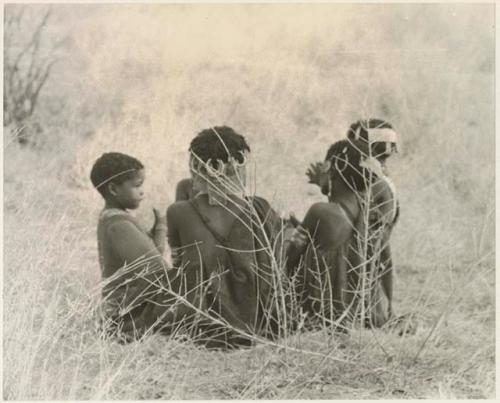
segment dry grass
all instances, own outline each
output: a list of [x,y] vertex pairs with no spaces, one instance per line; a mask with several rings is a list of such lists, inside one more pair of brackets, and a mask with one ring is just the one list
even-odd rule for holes
[[[213,58],[214,49],[193,51],[185,61],[169,64],[168,55],[182,55],[182,48],[163,52],[160,64],[155,58],[162,24],[154,23],[157,9],[141,12],[142,36],[135,41],[121,28],[134,9],[128,6],[110,20],[104,13],[78,23],[69,54],[88,65],[63,64],[44,96],[47,105],[59,96],[66,103],[61,113],[38,112],[46,129],[39,149],[20,149],[6,132],[4,195],[4,399],[154,399],[403,398],[491,398],[495,396],[494,267],[494,181],[493,74],[488,64],[492,54],[488,8],[405,7],[344,9],[348,23],[330,33],[326,17],[308,27],[302,37],[287,31],[288,45],[293,52],[279,64],[274,56],[277,42],[266,47],[266,30],[256,50],[236,54],[235,49],[246,49],[243,34],[223,51],[235,55],[234,62]],[[403,137],[403,152],[389,167],[399,192],[403,215],[391,238],[396,268],[395,309],[400,313],[413,313],[418,326],[416,334],[401,337],[382,330],[356,330],[349,336],[330,337],[323,331],[299,333],[275,345],[263,345],[231,352],[209,351],[179,337],[150,336],[139,343],[124,345],[100,339],[94,315],[100,283],[94,225],[102,202],[87,180],[90,165],[102,152],[110,149],[132,153],[146,163],[148,199],[137,214],[148,224],[152,222],[151,206],[166,207],[172,200],[176,182],[188,173],[186,149],[193,134],[208,125],[226,123],[248,135],[256,168],[257,194],[264,196],[279,210],[294,210],[300,217],[321,195],[306,182],[304,172],[310,162],[323,158],[327,145],[342,136],[349,122],[367,115],[384,115],[394,122]],[[355,24],[357,9],[368,22],[383,18],[387,29],[371,34],[362,28],[381,24]],[[89,59],[90,44],[96,36],[102,39]],[[407,32],[397,18],[410,17]],[[65,28],[64,13],[54,31]],[[259,46],[266,50],[259,61],[255,56]],[[429,28],[423,28],[419,16],[429,19]],[[107,59],[110,43],[117,58]],[[432,33],[437,29],[444,39],[435,40]],[[444,17],[456,11],[453,24]],[[77,78],[89,78],[83,87]],[[327,44],[325,31],[334,39]]]

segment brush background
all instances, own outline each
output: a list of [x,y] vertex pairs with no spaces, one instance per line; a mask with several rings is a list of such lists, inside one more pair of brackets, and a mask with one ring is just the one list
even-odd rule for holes
[[[12,127],[4,129],[4,385],[4,399],[58,399],[359,398],[422,397],[491,398],[495,395],[494,268],[494,5],[302,4],[79,5],[55,5],[46,29],[46,43],[62,40],[57,63],[43,91],[33,121],[42,126],[31,147],[19,147]],[[329,144],[343,137],[353,120],[377,116],[392,121],[401,137],[401,153],[389,162],[390,173],[399,191],[401,218],[391,240],[398,276],[395,291],[395,306],[399,313],[415,312],[420,326],[416,334],[402,338],[383,331],[357,331],[341,345],[320,332],[298,336],[298,342],[309,354],[265,345],[230,353],[210,352],[194,348],[189,341],[153,336],[139,344],[123,346],[97,338],[92,310],[99,293],[100,275],[97,258],[95,228],[102,201],[87,179],[94,160],[108,150],[127,152],[142,160],[147,170],[147,199],[136,214],[150,226],[153,206],[164,209],[173,201],[176,183],[188,175],[187,150],[192,137],[206,127],[227,124],[246,136],[257,168],[253,183],[258,194],[267,198],[277,210],[302,216],[313,202],[323,200],[318,189],[308,184],[304,173],[309,163],[323,159]],[[27,5],[25,30],[16,33],[17,43],[9,51],[15,52],[47,6]],[[18,5],[5,5],[4,13],[15,12]],[[332,362],[331,357],[340,357],[350,363]]]

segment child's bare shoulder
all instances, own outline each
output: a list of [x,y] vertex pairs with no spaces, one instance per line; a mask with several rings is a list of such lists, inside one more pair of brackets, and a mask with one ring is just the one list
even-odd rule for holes
[[337,233],[349,232],[351,228],[351,224],[343,209],[337,203],[323,202],[319,202],[312,205],[306,214],[303,224],[309,231],[316,229],[317,231],[319,229],[323,232],[334,232],[338,235]]
[[310,234],[314,234],[319,244],[327,248],[336,246],[346,241],[352,233],[352,224],[340,205],[336,203],[319,202],[312,205],[306,214],[302,225]]
[[192,197],[193,189],[193,179],[191,178],[184,178],[177,183],[176,188],[176,196],[175,194],[176,201],[187,200]]
[[176,220],[180,217],[184,215],[191,208],[190,205],[190,201],[188,200],[180,200],[182,201],[177,201],[170,205],[167,209],[167,222],[172,222],[172,220]]
[[137,222],[134,216],[132,216],[129,212],[122,210],[116,209],[107,209],[102,211],[99,217],[99,221],[102,222],[109,223],[113,222],[124,221]]
[[396,197],[396,190],[394,185],[392,181],[388,177],[379,178],[373,183],[372,187],[372,191],[373,195],[376,199],[383,200],[388,200],[392,199]]
[[345,216],[341,208],[337,203],[325,202],[317,202],[312,205],[308,211],[307,215],[312,218],[321,219],[325,219],[329,220],[334,219],[340,219],[344,220]]
[[115,233],[124,229],[135,227],[141,231],[144,231],[144,229],[136,219],[132,215],[125,211],[116,209],[109,209],[102,212],[99,218],[99,225],[104,228],[108,234]]
[[184,178],[177,183],[177,189],[182,190],[190,189],[192,187],[193,183],[193,182],[192,178]]

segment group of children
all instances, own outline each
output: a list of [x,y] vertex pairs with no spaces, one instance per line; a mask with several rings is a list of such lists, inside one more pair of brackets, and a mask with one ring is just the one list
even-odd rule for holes
[[[329,148],[324,162],[311,165],[307,173],[310,182],[319,185],[329,202],[312,204],[301,223],[293,219],[282,219],[263,198],[245,194],[246,172],[250,148],[244,137],[227,126],[205,129],[192,139],[189,150],[190,177],[179,182],[176,189],[176,202],[169,206],[165,216],[156,210],[154,226],[148,231],[127,211],[137,209],[143,197],[144,165],[135,158],[119,153],[105,153],[95,162],[90,175],[92,183],[106,203],[99,217],[97,233],[100,265],[103,279],[104,325],[109,331],[133,339],[154,331],[170,331],[179,326],[196,322],[196,331],[206,339],[228,345],[252,343],[252,336],[276,337],[281,334],[283,315],[291,305],[297,307],[310,319],[320,317],[332,324],[347,311],[354,311],[359,296],[360,272],[363,262],[371,262],[375,272],[371,296],[373,313],[368,314],[370,325],[382,326],[392,315],[392,264],[389,243],[390,232],[397,219],[398,211],[394,188],[386,175],[385,160],[398,149],[396,135],[390,123],[376,119],[358,121],[349,128],[347,139],[336,142]],[[283,287],[283,274],[293,286],[283,303],[275,291]],[[167,239],[171,250],[173,267],[168,266],[163,256]],[[295,227],[291,237],[284,236],[283,226]],[[387,298],[387,309],[382,308],[379,288]],[[360,246],[363,240],[370,241],[362,254]],[[279,273],[284,265],[287,273]]]

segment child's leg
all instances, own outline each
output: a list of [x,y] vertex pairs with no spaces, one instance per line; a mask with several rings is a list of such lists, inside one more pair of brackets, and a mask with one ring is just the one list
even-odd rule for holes
[[390,319],[393,315],[393,308],[392,304],[393,296],[393,268],[391,252],[390,246],[387,242],[381,252],[381,264],[382,268],[381,277],[381,283],[382,289],[388,301],[388,316]]

